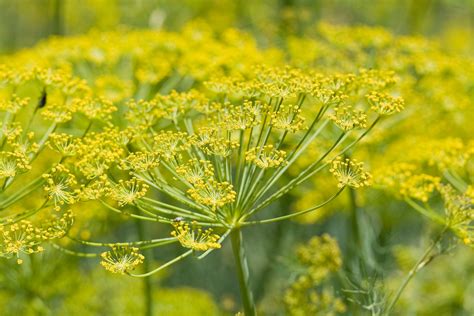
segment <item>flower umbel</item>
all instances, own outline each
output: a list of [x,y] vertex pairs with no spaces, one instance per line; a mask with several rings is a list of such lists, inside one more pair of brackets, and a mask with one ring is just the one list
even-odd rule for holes
[[260,148],[256,147],[249,150],[246,154],[246,160],[253,163],[257,166],[262,169],[273,168],[277,167],[285,163],[286,152],[282,150],[275,149],[273,145],[267,145]]
[[188,194],[197,202],[210,207],[214,210],[227,204],[234,202],[237,193],[233,190],[233,186],[227,182],[219,182],[214,179],[208,179],[207,181],[198,183],[192,188],[188,190]]
[[24,261],[19,258],[20,254],[30,254],[43,251],[43,247],[39,245],[43,240],[42,234],[40,229],[33,226],[31,222],[24,219],[23,221],[9,225],[0,226],[0,234],[1,238],[0,247],[0,256],[4,256],[9,257],[13,255],[17,257],[17,263],[20,264]]
[[71,204],[75,202],[77,193],[72,187],[77,184],[75,176],[64,166],[59,164],[52,168],[50,173],[44,174],[43,177],[46,182],[44,189],[47,193],[48,199],[53,200],[56,210],[60,210],[61,206],[67,204]]
[[395,113],[400,112],[404,109],[404,103],[403,99],[396,97],[391,96],[385,93],[373,91],[367,95],[367,99],[371,105],[372,110],[376,112],[381,115],[391,115]]
[[335,176],[338,181],[338,187],[341,188],[347,186],[355,188],[366,186],[370,185],[371,176],[368,172],[364,171],[362,162],[358,162],[347,158],[345,159],[338,157],[332,162],[332,166],[330,172]]
[[144,256],[139,253],[139,249],[135,247],[121,246],[113,246],[111,251],[103,252],[101,255],[102,260],[101,265],[107,270],[113,273],[120,274],[125,274],[133,270],[144,261]]
[[117,204],[122,207],[129,204],[133,204],[137,200],[143,197],[146,193],[148,189],[148,185],[142,182],[135,178],[125,181],[121,180],[116,184],[112,184],[108,196],[119,203]]
[[367,115],[362,111],[352,109],[352,107],[348,105],[342,106],[342,105],[334,108],[334,112],[328,116],[339,128],[346,132],[358,128],[365,128],[367,123]]
[[184,221],[180,221],[174,222],[173,225],[175,230],[171,234],[172,236],[177,238],[181,245],[186,248],[192,249],[196,251],[205,251],[211,249],[218,249],[222,247],[218,242],[220,235],[213,234],[213,230],[211,228],[204,230],[200,227],[194,222],[190,224]]

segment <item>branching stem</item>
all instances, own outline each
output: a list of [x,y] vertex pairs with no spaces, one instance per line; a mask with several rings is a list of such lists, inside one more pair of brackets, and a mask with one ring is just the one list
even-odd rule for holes
[[246,316],[256,316],[256,310],[250,286],[250,282],[249,269],[246,256],[245,251],[243,244],[242,234],[240,229],[235,229],[231,234],[231,239],[233,252],[237,270],[237,275],[240,287],[241,299],[243,304],[244,310]]

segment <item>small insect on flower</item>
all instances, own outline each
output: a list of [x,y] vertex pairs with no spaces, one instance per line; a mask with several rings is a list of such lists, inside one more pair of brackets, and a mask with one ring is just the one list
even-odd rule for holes
[[194,222],[191,225],[183,220],[176,221],[176,218],[172,224],[175,230],[171,232],[172,236],[177,238],[181,245],[186,248],[192,249],[196,251],[206,251],[210,249],[218,249],[222,247],[218,242],[220,235],[213,234],[213,230],[211,228],[204,230],[200,227]]
[[341,157],[337,157],[332,163],[332,167],[330,168],[330,172],[335,176],[338,181],[338,187],[341,188],[347,186],[355,188],[366,186],[370,184],[371,175],[365,171],[364,171],[362,162],[356,162],[355,160],[351,160],[347,158],[343,160]]
[[113,273],[120,274],[125,274],[135,269],[138,265],[142,264],[145,258],[142,254],[139,253],[139,249],[135,247],[121,246],[114,246],[110,251],[104,252],[101,255],[102,260],[101,265],[107,270]]
[[184,221],[184,218],[182,217],[177,217],[173,219],[174,224],[175,223],[178,223]]
[[43,89],[42,93],[38,102],[37,108],[40,109],[46,106],[47,100],[47,94],[46,89]]

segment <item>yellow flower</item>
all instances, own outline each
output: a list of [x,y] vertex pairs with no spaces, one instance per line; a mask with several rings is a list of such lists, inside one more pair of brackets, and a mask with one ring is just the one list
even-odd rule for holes
[[370,185],[371,175],[363,170],[363,163],[348,159],[349,158],[343,159],[341,157],[337,157],[332,163],[330,170],[331,173],[335,176],[338,181],[338,187],[341,188],[347,186],[357,188]]
[[44,186],[44,190],[46,191],[48,199],[53,200],[56,210],[59,211],[61,207],[66,204],[72,204],[76,202],[77,192],[74,186],[78,184],[75,177],[63,164],[59,164],[52,168],[50,173],[44,174],[42,175],[46,182]]
[[232,183],[224,182],[219,182],[214,179],[208,179],[207,181],[196,183],[194,187],[188,190],[188,194],[197,202],[204,205],[209,206],[214,210],[223,206],[230,203],[234,202],[236,197],[236,193],[233,189]]
[[133,204],[137,200],[145,196],[148,190],[149,186],[135,178],[131,178],[133,179],[127,181],[121,180],[116,184],[112,183],[107,195],[114,200],[118,202],[118,205],[122,207],[126,205]]
[[398,97],[394,97],[382,92],[372,91],[367,95],[367,99],[371,105],[372,110],[376,112],[381,115],[391,115],[395,113],[400,112],[404,109],[404,103],[403,99]]
[[362,111],[357,110],[353,110],[351,106],[347,105],[339,105],[334,108],[334,112],[328,116],[339,128],[346,132],[354,129],[361,128],[365,128],[367,123],[367,118],[366,114]]
[[107,270],[113,273],[120,274],[125,274],[133,270],[138,266],[144,262],[144,256],[138,252],[139,250],[138,248],[125,246],[114,246],[110,251],[104,252],[101,255],[102,260],[101,265]]
[[0,225],[0,255],[8,257],[13,255],[17,257],[17,263],[20,264],[24,261],[19,258],[20,254],[30,254],[43,251],[43,247],[39,246],[44,239],[41,230],[33,225],[30,221],[22,220],[21,222],[3,225]]
[[286,152],[284,151],[275,149],[273,145],[266,145],[262,147],[255,147],[246,152],[245,158],[248,161],[255,164],[257,166],[262,169],[273,168],[286,164],[285,156],[286,158]]
[[211,162],[206,160],[200,160],[193,158],[183,165],[177,167],[176,171],[179,175],[183,176],[186,181],[193,185],[199,184],[204,182],[209,179],[214,177],[214,169]]
[[218,242],[220,236],[213,234],[213,230],[211,228],[204,230],[195,223],[193,222],[191,227],[188,223],[181,221],[173,222],[174,230],[171,234],[172,236],[177,238],[181,245],[186,248],[192,249],[196,251],[205,251],[211,249],[218,249],[222,247]]

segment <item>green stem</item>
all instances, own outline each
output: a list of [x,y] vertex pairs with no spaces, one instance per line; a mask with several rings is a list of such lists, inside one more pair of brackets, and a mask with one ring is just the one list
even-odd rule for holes
[[55,0],[53,3],[53,16],[51,20],[51,34],[56,35],[63,35],[62,25],[63,23],[62,19],[63,9],[62,4],[62,0]]
[[27,185],[10,196],[10,197],[3,199],[1,195],[0,194],[0,199],[2,199],[2,201],[0,204],[0,211],[5,209],[11,205],[15,203],[25,196],[29,194],[35,190],[43,184],[44,180],[42,177],[38,177],[38,178],[31,182]]
[[68,235],[67,238],[77,243],[88,246],[101,247],[125,246],[140,247],[140,248],[152,246],[158,246],[173,243],[178,241],[175,237],[163,238],[148,240],[144,240],[128,242],[99,242],[87,241],[75,238]]
[[345,187],[342,187],[332,196],[327,200],[317,205],[305,210],[273,218],[261,220],[245,222],[242,222],[241,225],[243,226],[268,223],[276,222],[293,218],[313,211],[318,209],[328,204],[332,201],[339,196],[339,194],[343,191]]
[[243,304],[244,310],[246,316],[256,316],[256,310],[254,302],[252,293],[250,287],[249,270],[246,256],[242,241],[242,234],[240,229],[235,229],[231,234],[231,240],[233,252],[237,270],[237,274],[239,282],[240,287],[241,299]]
[[[231,231],[231,229],[229,229],[221,236],[217,242],[220,244],[224,243],[223,242],[227,237],[230,233]],[[215,248],[210,248],[212,249],[209,249],[202,254],[197,257],[197,259],[201,260],[201,259],[205,258],[208,254],[215,250]]]
[[134,277],[140,278],[143,277],[147,277],[152,275],[160,271],[177,262],[185,258],[193,253],[193,251],[192,249],[169,261],[155,269],[146,273],[142,274],[133,274],[129,273],[128,275]]
[[99,255],[100,254],[92,253],[87,253],[74,251],[63,247],[53,242],[53,243],[50,244],[56,249],[62,252],[72,256],[89,258],[98,257]]
[[420,259],[416,263],[412,269],[411,269],[398,289],[393,299],[390,303],[388,307],[385,312],[386,315],[389,315],[391,311],[399,299],[402,293],[408,284],[413,278],[419,270],[425,266],[427,259],[434,248],[439,242],[442,238],[447,229],[448,228],[444,228],[438,236],[426,250]]
[[[153,308],[152,287],[151,278],[146,276],[143,280],[143,287],[144,301],[145,311],[144,316],[153,316]],[[145,240],[145,228],[141,220],[137,220],[136,223],[137,234],[139,240]],[[150,260],[145,260],[143,267],[144,271],[148,271],[150,268]],[[149,250],[145,250],[144,253],[148,259],[152,259],[153,253]]]

